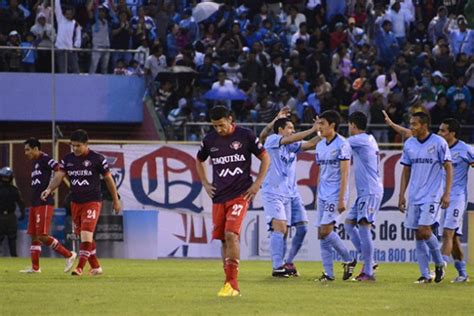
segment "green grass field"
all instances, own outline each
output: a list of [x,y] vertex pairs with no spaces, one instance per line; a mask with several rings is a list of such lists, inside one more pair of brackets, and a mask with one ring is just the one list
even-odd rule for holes
[[[453,266],[449,267],[447,279],[439,284],[412,284],[419,274],[416,264],[382,264],[377,274],[377,283],[344,282],[340,280],[342,269],[337,264],[338,280],[326,286],[312,280],[322,272],[321,263],[307,262],[297,264],[302,277],[286,279],[275,279],[270,276],[270,263],[259,261],[242,262],[240,270],[240,285],[243,296],[234,298],[219,298],[215,295],[222,285],[223,275],[220,260],[132,260],[102,259],[104,275],[96,277],[73,277],[62,272],[64,260],[58,259],[41,259],[43,274],[24,275],[17,272],[30,264],[28,259],[0,258],[0,315],[75,315],[79,314],[150,315],[174,315],[178,314],[209,315],[311,315],[319,314],[330,315],[388,314],[395,315],[474,315],[474,283],[453,284],[449,282],[455,275]],[[468,270],[472,272],[474,267],[470,266]]]

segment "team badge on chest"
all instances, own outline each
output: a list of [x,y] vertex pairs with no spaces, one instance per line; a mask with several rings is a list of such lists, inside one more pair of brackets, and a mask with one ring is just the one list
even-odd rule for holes
[[242,143],[241,143],[238,141],[234,141],[230,144],[230,148],[235,149],[233,150],[237,150],[241,148],[242,147]]

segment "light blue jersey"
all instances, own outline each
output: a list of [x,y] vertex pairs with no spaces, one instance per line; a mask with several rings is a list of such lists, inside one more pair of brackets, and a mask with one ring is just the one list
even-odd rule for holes
[[409,193],[408,200],[408,204],[417,205],[434,202],[439,203],[443,193],[445,178],[444,167],[444,163],[451,160],[451,153],[445,140],[440,136],[430,133],[426,139],[420,142],[417,138],[411,137],[405,142],[401,160],[401,164],[411,167],[410,179],[408,187]]
[[292,178],[296,176],[294,170],[290,171],[291,165],[295,170],[296,161],[296,155],[295,153],[299,151],[302,143],[298,142],[286,145],[281,145],[281,140],[283,136],[276,134],[271,134],[266,140],[264,146],[270,157],[270,166],[262,186],[262,193],[268,193],[275,194],[286,197],[290,197],[293,192],[290,192],[290,186],[296,181]]
[[[316,162],[320,169],[319,174],[318,197],[319,200],[328,201],[338,201],[340,188],[341,178],[340,162],[343,160],[351,160],[351,149],[348,141],[337,133],[335,137],[329,144],[326,140],[318,142],[316,149]],[[348,198],[349,192],[348,187],[349,183],[347,183],[346,194],[346,199]]]
[[474,163],[474,148],[462,141],[458,140],[454,145],[450,147],[453,165],[453,183],[450,197],[452,201],[456,201],[460,200],[465,201],[467,197],[467,192],[468,174],[470,165]]
[[383,195],[383,187],[379,172],[380,159],[378,146],[374,137],[365,133],[360,134],[349,137],[348,140],[352,150],[353,160],[353,166],[355,174],[355,179],[357,191],[357,196],[359,197],[367,195]]

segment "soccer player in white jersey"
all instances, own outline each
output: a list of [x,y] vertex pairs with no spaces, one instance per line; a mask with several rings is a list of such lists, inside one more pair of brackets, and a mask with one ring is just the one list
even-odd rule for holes
[[[262,187],[262,197],[265,216],[271,232],[270,239],[270,245],[272,261],[272,277],[280,277],[299,276],[293,262],[294,258],[301,247],[307,231],[307,215],[296,188],[296,155],[299,151],[313,149],[320,138],[316,136],[309,141],[301,141],[306,137],[317,132],[318,128],[316,120],[310,129],[297,133],[285,110],[282,110],[277,117],[262,130],[261,139],[265,140],[265,148],[269,155],[271,160],[269,169]],[[296,226],[296,232],[287,262],[284,259],[286,251],[286,240],[288,233],[288,228],[291,224]],[[270,129],[273,129],[274,134],[268,136]]]
[[443,121],[439,128],[438,135],[442,136],[447,142],[451,151],[453,166],[453,185],[451,190],[450,205],[444,211],[442,223],[443,231],[443,242],[441,250],[445,262],[450,262],[450,255],[452,254],[454,261],[454,265],[457,270],[459,275],[450,282],[455,283],[467,282],[469,280],[466,269],[466,265],[460,243],[459,237],[462,233],[463,216],[467,206],[467,189],[469,166],[474,167],[474,149],[473,147],[458,139],[461,127],[458,121],[452,118],[448,118]]
[[[430,118],[425,112],[413,113],[410,119],[410,129],[413,136],[405,142],[401,162],[403,168],[400,185],[399,208],[401,212],[406,213],[404,224],[406,228],[415,230],[416,240],[417,258],[421,275],[415,283],[431,283],[432,279],[429,268],[430,252],[436,267],[434,282],[439,283],[444,279],[445,271],[445,264],[441,254],[439,243],[431,228],[439,224],[441,213],[440,207],[445,208],[449,207],[453,174],[451,160],[451,154],[447,143],[443,138],[429,132]],[[408,206],[405,197],[407,186],[409,190]]]
[[357,263],[357,260],[351,256],[338,234],[334,232],[334,226],[338,223],[340,216],[346,209],[346,205],[348,198],[349,173],[351,154],[351,149],[348,141],[337,133],[341,118],[336,111],[326,111],[321,114],[319,122],[320,136],[324,139],[318,143],[316,147],[316,162],[319,166],[319,170],[317,196],[317,212],[316,225],[318,228],[318,236],[320,240],[321,251],[321,255],[324,271],[321,277],[316,280],[323,282],[335,280],[333,268],[333,248],[342,257],[344,269],[343,280],[347,280],[352,276],[353,270]]
[[349,128],[350,136],[348,140],[352,150],[353,166],[357,191],[357,199],[346,217],[345,225],[345,229],[349,236],[357,251],[362,254],[364,265],[361,274],[354,279],[358,281],[375,281],[372,261],[373,257],[373,245],[371,231],[371,227],[380,208],[383,195],[383,187],[379,171],[380,159],[378,146],[374,137],[366,133],[367,121],[366,115],[361,112],[353,112],[349,118]]
[[[462,228],[464,213],[467,207],[467,190],[468,172],[469,166],[474,167],[474,148],[458,139],[461,127],[458,121],[452,118],[446,118],[439,127],[438,135],[442,136],[447,142],[450,148],[453,164],[453,185],[451,190],[450,203],[449,207],[445,209],[442,217],[443,235],[443,243],[441,249],[444,261],[449,263],[451,254],[453,256],[455,269],[458,271],[458,276],[450,282],[455,283],[460,283],[469,281],[466,269],[466,265],[459,237],[462,233]],[[395,124],[386,115],[386,122],[404,137],[411,137],[411,131]]]

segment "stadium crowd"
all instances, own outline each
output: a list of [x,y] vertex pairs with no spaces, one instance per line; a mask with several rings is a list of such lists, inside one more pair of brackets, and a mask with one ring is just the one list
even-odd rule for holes
[[[187,121],[207,121],[209,108],[222,102],[205,98],[203,94],[212,88],[239,88],[247,98],[224,103],[232,107],[237,121],[254,122],[270,122],[282,107],[290,106],[295,123],[311,123],[315,115],[327,110],[336,110],[346,119],[351,112],[360,111],[368,115],[370,124],[385,124],[383,109],[396,124],[406,122],[408,114],[423,111],[431,114],[433,124],[440,124],[444,117],[453,117],[465,125],[474,124],[472,112],[474,88],[474,7],[473,1],[411,0],[307,0],[266,1],[225,0],[215,12],[203,21],[196,21],[192,10],[199,4],[194,0],[105,0],[56,0],[56,14],[52,12],[50,0],[0,0],[0,45],[28,47],[50,47],[53,42],[58,50],[57,67],[58,72],[113,73],[119,75],[144,75],[156,110],[164,125],[175,128]],[[51,70],[50,53],[45,50],[0,50],[0,71],[47,72]],[[78,47],[98,49],[136,49],[139,53],[96,51],[92,53],[66,51]],[[388,131],[372,129],[374,136],[382,143],[393,139]],[[170,66],[178,66],[180,73],[169,73]],[[190,137],[198,138],[200,131],[194,131]],[[474,135],[469,133],[464,137],[471,142]]]

